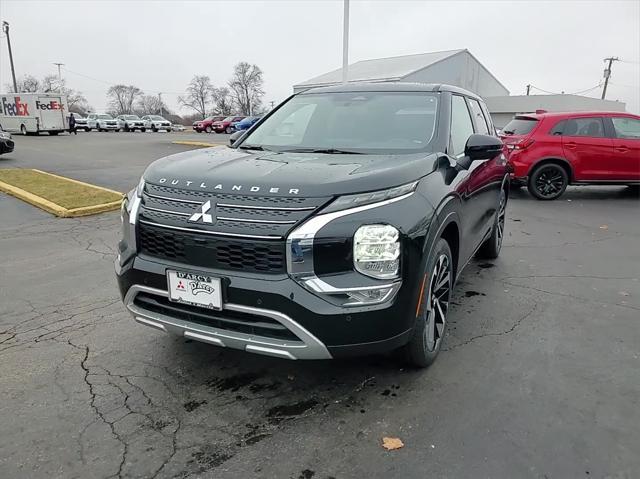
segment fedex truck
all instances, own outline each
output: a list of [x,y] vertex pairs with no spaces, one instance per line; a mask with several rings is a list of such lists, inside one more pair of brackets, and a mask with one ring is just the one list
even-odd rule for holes
[[6,131],[17,132],[24,134],[46,132],[52,135],[56,135],[62,131],[68,130],[68,117],[67,96],[56,93],[1,93],[0,98],[0,127]]

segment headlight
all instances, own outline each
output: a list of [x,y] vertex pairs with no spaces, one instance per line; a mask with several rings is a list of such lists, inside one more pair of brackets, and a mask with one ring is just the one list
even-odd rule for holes
[[385,225],[377,224],[375,225],[366,225],[359,228],[354,235],[353,251],[354,263],[355,269],[361,273],[374,278],[397,278],[399,271],[400,245],[399,238],[399,231],[394,227],[390,225]]
[[326,208],[322,212],[327,213],[346,209],[383,201],[412,193],[415,189],[418,182],[414,182],[389,189],[366,193],[342,196],[338,198]]

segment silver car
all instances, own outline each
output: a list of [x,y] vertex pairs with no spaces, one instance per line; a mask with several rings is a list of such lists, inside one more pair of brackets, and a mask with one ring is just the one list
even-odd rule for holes
[[136,115],[128,114],[124,115],[119,115],[117,118],[119,128],[127,132],[130,131],[141,130],[139,131],[146,132],[145,121]]
[[145,127],[149,129],[154,132],[156,132],[159,130],[164,130],[170,133],[172,126],[170,122],[161,116],[157,115],[147,115],[142,117],[142,119],[145,123]]
[[118,121],[109,114],[100,114],[92,113],[87,116],[87,127],[84,129],[95,129],[98,131],[106,131],[110,130],[115,131],[119,131]]

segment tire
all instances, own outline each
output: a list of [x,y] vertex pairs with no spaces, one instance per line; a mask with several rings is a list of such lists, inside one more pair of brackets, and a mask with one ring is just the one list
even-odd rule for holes
[[557,163],[546,163],[535,168],[529,177],[528,184],[528,190],[536,199],[545,201],[550,200],[554,200],[560,197],[564,192],[568,186],[569,178],[565,169]]
[[436,243],[427,262],[426,273],[424,281],[429,283],[422,285],[419,311],[410,341],[402,349],[407,363],[412,366],[420,368],[425,368],[433,364],[439,352],[446,333],[447,323],[446,318],[453,287],[453,280],[454,274],[450,247],[444,239],[440,238]]
[[[125,124],[124,129],[125,133],[126,132],[132,131],[131,130],[128,126],[129,125]],[[133,130],[134,132],[135,130],[135,129]]]
[[212,128],[209,126],[207,126],[204,131],[209,134],[212,132]]
[[154,132],[154,133],[158,131],[158,130],[153,124],[151,127],[152,132]]
[[226,134],[231,134],[233,133],[233,129],[231,127],[227,127],[225,131]]
[[57,136],[59,132],[57,131],[50,131],[48,132],[50,136]]
[[25,125],[23,125],[25,124],[21,125],[20,130],[21,134],[24,136],[28,135],[27,134],[27,130]]
[[145,131],[146,133],[146,127],[145,129],[144,127],[139,130],[144,133]]
[[506,216],[506,209],[507,197],[504,189],[500,192],[499,203],[490,237],[486,239],[476,253],[477,258],[490,259],[496,259],[499,255],[503,241],[504,231]]
[[90,132],[91,130],[91,128],[85,127],[84,130],[86,132]]

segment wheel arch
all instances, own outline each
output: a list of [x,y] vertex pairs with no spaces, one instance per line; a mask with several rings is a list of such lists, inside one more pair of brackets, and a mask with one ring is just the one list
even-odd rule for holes
[[460,262],[461,246],[461,220],[459,215],[460,199],[453,195],[448,195],[440,204],[433,214],[433,218],[425,242],[423,254],[426,263],[438,239],[443,238],[448,243],[451,250],[453,264],[454,276],[457,276]]
[[550,156],[541,158],[531,165],[528,171],[527,175],[530,176],[535,169],[542,165],[547,164],[557,164],[564,168],[567,173],[569,180],[569,184],[576,180],[575,179],[573,168],[568,160],[559,156]]

